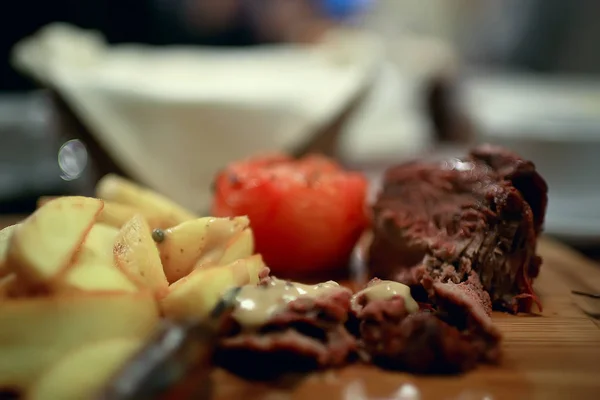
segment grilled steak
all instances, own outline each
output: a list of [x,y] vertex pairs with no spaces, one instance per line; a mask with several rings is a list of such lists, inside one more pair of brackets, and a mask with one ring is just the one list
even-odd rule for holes
[[460,284],[476,276],[490,296],[493,307],[514,312],[531,310],[533,302],[539,303],[532,289],[532,282],[539,273],[541,258],[536,255],[536,240],[542,229],[547,203],[547,186],[542,177],[537,173],[533,164],[502,148],[486,145],[474,149],[464,160],[455,159],[439,163],[413,162],[390,168],[385,174],[383,188],[373,208],[374,214],[373,240],[369,252],[370,273],[374,276],[419,286],[424,276],[436,282]]
[[498,362],[500,355],[500,333],[492,323],[486,311],[485,295],[481,298],[477,287],[471,288],[469,283],[458,285],[451,283],[432,283],[429,287],[432,303],[424,304],[417,308],[409,292],[401,290],[401,284],[373,279],[366,289],[354,295],[352,302],[352,329],[359,339],[360,353],[363,359],[386,368],[398,369],[416,373],[459,373],[473,368],[480,362]]
[[312,286],[270,278],[258,286],[244,286],[237,296],[235,308],[225,319],[220,331],[221,338],[216,354],[216,363],[232,372],[245,377],[257,379],[272,379],[291,372],[300,372],[344,365],[355,352],[357,340],[346,330],[345,325],[350,307],[351,291],[331,281]]

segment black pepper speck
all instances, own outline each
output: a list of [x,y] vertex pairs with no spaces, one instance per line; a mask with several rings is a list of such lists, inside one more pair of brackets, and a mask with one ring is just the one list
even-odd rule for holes
[[153,240],[157,243],[160,243],[164,241],[165,239],[165,234],[163,230],[158,228],[152,231],[152,236]]

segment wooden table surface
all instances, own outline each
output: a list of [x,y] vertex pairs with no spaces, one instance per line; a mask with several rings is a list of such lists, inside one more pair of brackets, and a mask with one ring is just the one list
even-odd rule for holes
[[[407,374],[386,372],[368,366],[351,366],[341,370],[315,374],[289,387],[273,388],[268,385],[246,382],[221,371],[215,372],[215,400],[252,399],[278,400],[282,399],[305,400],[328,399],[360,400],[365,399],[439,400],[544,399],[600,399],[600,322],[585,314],[582,308],[592,313],[600,311],[600,299],[591,299],[571,294],[571,290],[594,291],[600,294],[600,267],[567,247],[545,238],[540,243],[540,252],[545,259],[539,279],[533,284],[543,301],[544,311],[537,315],[514,316],[495,312],[494,319],[504,334],[504,360],[499,367],[485,366],[459,377],[418,377]],[[359,397],[360,391],[369,397]],[[398,396],[401,392],[408,396]]]
[[[504,334],[504,360],[499,367],[483,366],[472,372],[458,377],[419,377],[407,374],[386,372],[368,366],[351,366],[341,370],[314,374],[286,387],[275,387],[264,384],[243,381],[220,370],[215,371],[215,400],[261,399],[270,400],[291,400],[342,399],[346,400],[379,399],[426,400],[430,399],[451,400],[532,399],[600,399],[600,321],[591,317],[583,311],[600,316],[600,300],[570,294],[572,289],[600,294],[600,267],[569,248],[548,239],[541,239],[539,251],[545,259],[540,276],[534,285],[542,300],[544,311],[537,315],[513,316],[495,312],[494,319]],[[0,217],[0,227],[17,222],[19,217]],[[393,396],[401,391],[408,397]],[[362,391],[367,397],[359,396]]]

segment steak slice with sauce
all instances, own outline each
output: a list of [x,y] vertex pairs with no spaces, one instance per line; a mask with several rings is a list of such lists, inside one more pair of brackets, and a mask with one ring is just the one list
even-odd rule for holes
[[[352,301],[352,330],[359,338],[360,353],[363,359],[386,368],[403,370],[415,373],[459,373],[474,368],[478,362],[496,363],[500,357],[500,332],[492,323],[486,309],[485,291],[481,298],[477,287],[471,288],[471,281],[462,286],[451,283],[442,283],[430,281],[429,289],[432,296],[433,305],[422,304],[421,309],[415,308],[413,300],[407,287],[399,283],[373,279],[365,289],[354,295]],[[489,306],[489,295],[486,302]]]
[[426,275],[436,282],[461,284],[477,274],[485,290],[490,294],[493,307],[497,309],[530,312],[533,302],[539,303],[532,289],[532,282],[539,273],[541,258],[536,255],[536,240],[542,229],[547,203],[547,184],[536,171],[534,164],[502,148],[486,145],[475,149],[465,158],[436,163],[413,162],[390,168],[385,172],[383,188],[373,208],[374,214],[373,240],[369,252],[370,275],[418,286]]
[[345,324],[347,320],[350,307],[351,291],[331,281],[312,286],[269,278],[257,286],[244,286],[238,294],[235,307],[225,319],[220,331],[221,338],[216,353],[215,363],[236,374],[252,379],[273,379],[290,372],[301,372],[330,367],[343,366],[356,352],[356,339],[346,331]]

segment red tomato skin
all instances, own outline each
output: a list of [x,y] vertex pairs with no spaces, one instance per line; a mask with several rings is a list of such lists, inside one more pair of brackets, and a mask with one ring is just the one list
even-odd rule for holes
[[298,160],[279,155],[247,160],[232,164],[219,173],[215,182],[215,199],[212,210],[213,216],[226,217],[244,215],[249,217],[254,234],[257,253],[261,253],[266,263],[271,269],[273,274],[281,277],[317,274],[345,267],[354,245],[368,224],[366,203],[367,181],[362,174],[344,171],[338,164],[322,156],[308,156]]

